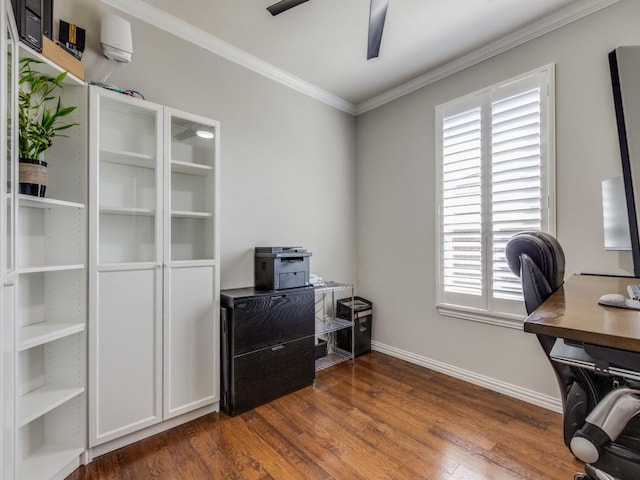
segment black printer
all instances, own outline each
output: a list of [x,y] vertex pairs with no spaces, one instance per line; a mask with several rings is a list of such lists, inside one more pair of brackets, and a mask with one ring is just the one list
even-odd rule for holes
[[255,247],[255,287],[259,289],[268,290],[276,290],[309,286],[309,258],[312,254],[305,249],[300,247]]

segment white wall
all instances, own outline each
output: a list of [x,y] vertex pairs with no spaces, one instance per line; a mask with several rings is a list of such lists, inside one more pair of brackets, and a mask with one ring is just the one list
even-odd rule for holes
[[621,174],[620,160],[607,55],[616,46],[640,43],[637,21],[640,17],[640,1],[624,0],[619,3],[424,88],[357,118],[358,285],[360,294],[375,301],[374,340],[412,355],[436,361],[542,394],[558,397],[555,379],[534,336],[512,329],[441,316],[435,310],[435,172],[434,107],[442,103],[552,62],[556,64],[557,235],[567,255],[567,273],[588,272],[627,274],[632,271],[630,253],[604,252],[601,205],[601,180]]
[[[355,121],[352,117],[234,64],[177,37],[115,11],[132,22],[134,50],[133,63],[117,68],[108,81],[121,87],[141,91],[148,100],[212,118],[221,121],[221,257],[221,277],[222,289],[253,285],[253,247],[264,245],[300,245],[312,251],[311,271],[338,281],[355,281]],[[112,11],[98,0],[55,0],[55,16],[87,28],[87,42],[91,50],[83,58],[88,80],[98,80],[105,68],[105,61],[99,57],[100,12]]]

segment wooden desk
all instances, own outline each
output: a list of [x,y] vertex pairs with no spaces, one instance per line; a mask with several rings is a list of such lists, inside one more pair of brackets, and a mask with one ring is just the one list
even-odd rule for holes
[[524,331],[539,334],[635,352],[640,352],[640,310],[632,310],[599,305],[598,300],[603,294],[618,293],[628,296],[627,285],[633,283],[640,283],[640,279],[617,277],[582,275],[574,275],[567,280],[562,288],[555,292],[534,312],[525,320]]

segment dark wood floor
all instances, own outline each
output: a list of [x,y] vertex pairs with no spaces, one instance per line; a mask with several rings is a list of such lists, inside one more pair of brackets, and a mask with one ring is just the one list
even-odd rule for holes
[[212,414],[95,459],[91,464],[76,471],[67,480],[216,479],[340,479],[423,479],[436,480],[571,479],[574,472],[582,468],[562,443],[560,415],[379,353],[359,357],[355,366],[343,364],[319,373],[314,385],[233,418],[221,414]]

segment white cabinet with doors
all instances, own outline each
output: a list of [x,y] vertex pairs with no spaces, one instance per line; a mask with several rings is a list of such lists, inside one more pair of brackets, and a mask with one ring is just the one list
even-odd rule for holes
[[90,227],[90,364],[89,446],[100,445],[202,407],[217,405],[219,391],[218,334],[219,287],[218,254],[219,249],[218,188],[219,124],[213,121],[96,87],[90,87],[91,202]]

